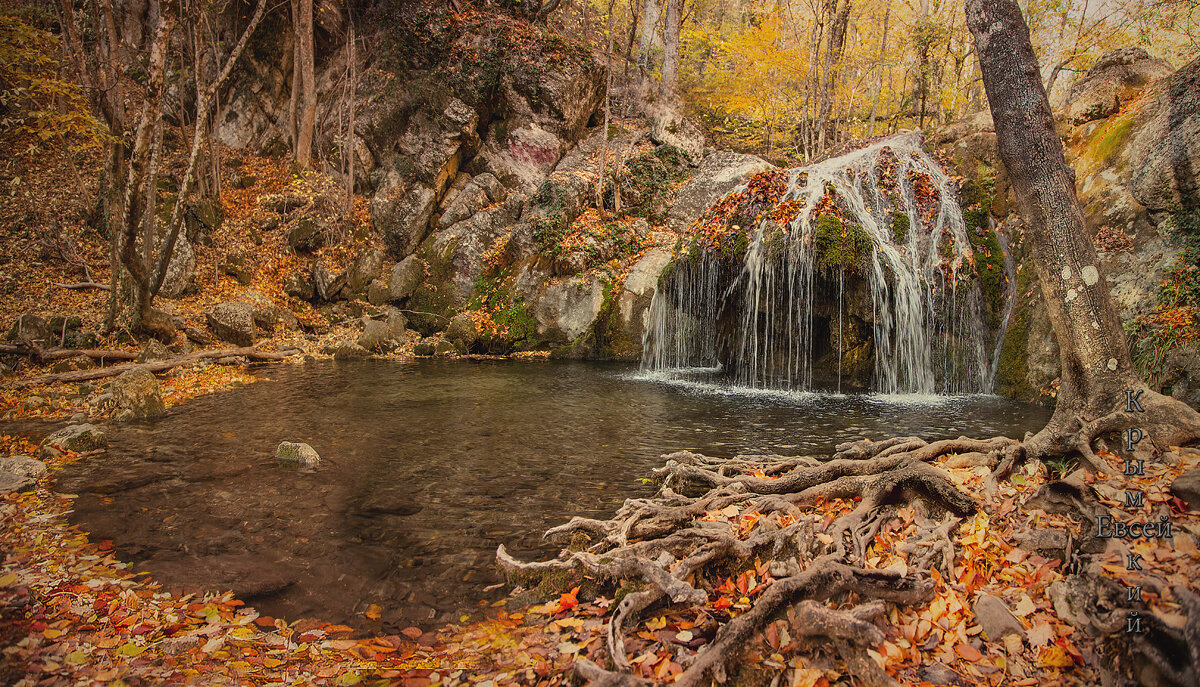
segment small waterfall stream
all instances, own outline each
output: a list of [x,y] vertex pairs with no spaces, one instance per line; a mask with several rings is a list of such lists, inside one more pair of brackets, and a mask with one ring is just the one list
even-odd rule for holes
[[[969,237],[954,183],[922,148],[919,133],[903,133],[807,167],[756,175],[713,207],[693,225],[691,243],[680,243],[655,295],[643,341],[643,370],[683,375],[696,368],[713,369],[737,386],[802,390],[858,390],[882,393],[967,393],[991,391],[1002,333],[987,331],[987,305],[975,267],[975,241],[995,229],[989,226]],[[1006,293],[1004,322],[1012,295]],[[1015,281],[1006,273],[1009,291]]]

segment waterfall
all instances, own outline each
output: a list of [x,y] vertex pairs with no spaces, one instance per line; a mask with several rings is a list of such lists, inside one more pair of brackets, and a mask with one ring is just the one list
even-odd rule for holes
[[881,393],[962,393],[991,391],[996,357],[985,352],[992,334],[985,325],[985,300],[975,270],[974,252],[954,183],[922,148],[918,133],[903,133],[807,167],[756,175],[713,206],[692,227],[689,240],[680,242],[654,296],[643,341],[643,370],[683,375],[698,368],[717,371],[732,384],[745,387],[840,391],[845,387]]

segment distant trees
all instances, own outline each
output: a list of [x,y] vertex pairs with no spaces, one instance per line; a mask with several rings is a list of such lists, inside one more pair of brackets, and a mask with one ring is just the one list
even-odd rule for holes
[[[959,3],[951,0],[778,0],[768,3],[746,0],[631,0],[612,5],[617,16],[612,37],[627,36],[645,99],[675,94],[722,144],[797,162],[819,156],[848,138],[889,132],[900,128],[937,125],[977,110],[984,101],[979,69]],[[1098,0],[1040,0],[1023,10],[1033,30],[1033,44],[1044,68],[1043,83],[1058,90],[1069,84],[1069,75],[1088,68],[1104,51],[1122,45],[1154,43],[1154,53],[1173,59],[1199,50],[1200,16],[1193,0],[1163,0],[1133,3],[1103,3]],[[559,22],[580,20],[604,37],[607,19],[604,5],[579,0],[583,11],[560,16]]]

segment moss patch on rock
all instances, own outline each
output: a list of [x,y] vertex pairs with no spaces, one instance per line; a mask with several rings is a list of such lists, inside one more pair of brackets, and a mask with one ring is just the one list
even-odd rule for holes
[[816,264],[823,270],[838,270],[842,269],[859,272],[864,271],[868,263],[874,246],[870,236],[861,225],[843,220],[833,215],[823,215],[818,218],[814,234],[814,244]]

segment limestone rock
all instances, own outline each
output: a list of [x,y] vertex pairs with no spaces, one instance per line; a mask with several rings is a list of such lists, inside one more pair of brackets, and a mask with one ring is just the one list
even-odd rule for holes
[[326,232],[324,227],[318,219],[312,216],[305,216],[300,219],[288,233],[286,238],[289,246],[296,252],[313,252],[326,245]]
[[491,172],[484,172],[471,179],[445,208],[438,222],[438,227],[444,229],[469,218],[484,208],[492,204],[503,202],[508,196],[507,190]]
[[1123,103],[1133,98],[1148,83],[1171,73],[1171,67],[1163,60],[1151,58],[1142,47],[1126,47],[1113,50],[1102,56],[1083,78],[1070,87],[1062,104],[1068,120],[1077,125],[1107,117],[1117,112]]
[[409,256],[397,264],[392,270],[389,285],[389,295],[392,301],[399,301],[409,297],[425,279],[426,263],[415,256]]
[[276,458],[279,462],[294,464],[302,466],[313,466],[320,463],[320,456],[310,445],[300,442],[292,442],[284,441],[277,446]]
[[346,281],[346,286],[353,295],[365,292],[370,282],[381,275],[384,257],[383,251],[373,248],[367,248],[356,256],[355,260],[347,272]]
[[37,481],[30,477],[11,473],[0,470],[0,495],[16,492],[20,492],[27,491],[35,487]]
[[403,343],[406,333],[406,323],[403,315],[393,309],[384,322],[367,318],[363,320],[363,333],[358,339],[357,344],[367,350],[383,352],[390,352]]
[[252,317],[256,327],[266,330],[271,330],[281,318],[281,311],[270,298],[255,290],[244,292],[243,297],[248,301],[252,309]]
[[177,240],[158,295],[165,298],[172,299],[181,297],[194,290],[194,279],[196,264],[196,254],[191,242],[181,236]]
[[285,278],[283,285],[284,290],[288,295],[304,301],[312,301],[316,295],[316,290],[313,278],[312,272],[308,270],[297,270]]
[[51,344],[51,331],[43,318],[33,314],[22,314],[17,317],[6,338],[10,341],[34,347],[45,347]]
[[1172,213],[1200,210],[1200,59],[1199,57],[1162,82],[1157,97],[1143,109],[1145,122],[1129,142],[1129,154],[1134,198],[1151,212]]
[[394,187],[375,194],[370,203],[372,223],[392,255],[401,258],[412,254],[427,234],[429,223],[437,202],[437,193],[433,188],[414,181],[402,190]]
[[93,424],[81,424],[68,426],[53,433],[41,442],[39,449],[39,454],[44,454],[49,449],[56,449],[62,451],[84,452],[107,447],[107,438],[104,432]]
[[19,455],[4,457],[0,457],[0,473],[6,473],[12,475],[36,479],[45,474],[47,469],[44,463],[27,456]]
[[1200,467],[1185,472],[1173,481],[1170,488],[1173,494],[1187,503],[1190,510],[1200,511]]
[[450,322],[443,334],[445,338],[451,342],[460,354],[467,354],[479,338],[479,332],[473,320],[466,313],[460,313],[451,318]]
[[269,211],[281,214],[286,214],[294,210],[305,206],[309,203],[303,196],[296,194],[283,193],[281,194],[268,194],[257,197],[257,204],[262,208]]
[[766,161],[755,156],[729,152],[718,152],[707,155],[700,164],[697,174],[679,189],[675,202],[668,212],[668,220],[671,225],[680,228],[688,226],[712,204],[726,195],[755,173],[777,169]]
[[216,305],[205,312],[206,319],[208,326],[219,339],[243,346],[251,346],[256,337],[256,333],[252,307],[246,303],[236,302],[224,302]]
[[421,356],[430,356],[434,354],[436,344],[438,339],[434,337],[426,337],[417,342],[414,347],[414,355]]
[[1004,601],[997,597],[987,594],[981,594],[972,609],[977,621],[982,627],[985,637],[990,641],[998,641],[1008,634],[1019,634],[1022,638],[1026,635],[1024,628],[1020,621],[1011,613]]
[[157,379],[153,373],[143,368],[134,368],[124,372],[113,380],[110,388],[115,404],[113,418],[122,420],[149,417],[164,414],[166,410]]
[[651,139],[656,143],[662,145],[672,145],[680,150],[690,165],[697,166],[703,158],[704,148],[704,138],[702,132],[676,109],[660,106],[652,108],[650,115],[651,123]]
[[346,360],[370,357],[370,351],[357,343],[349,341],[341,341],[326,347],[323,352],[331,355],[336,360]]
[[368,304],[377,305],[385,305],[390,299],[390,292],[387,284],[380,279],[374,279],[368,285],[366,292]]
[[149,339],[136,358],[136,362],[141,363],[168,359],[172,355],[162,343],[155,339]]

